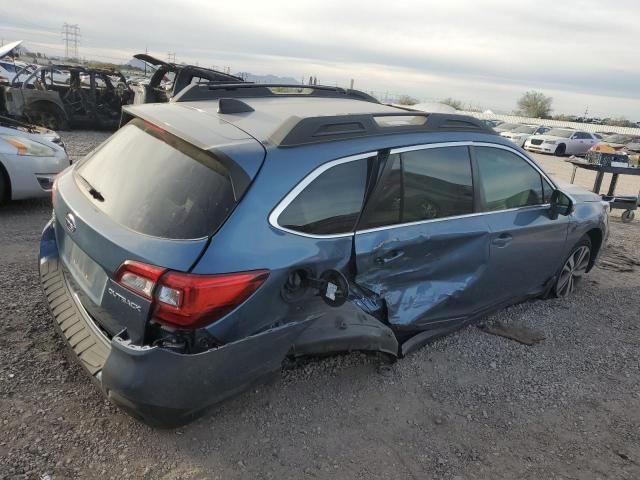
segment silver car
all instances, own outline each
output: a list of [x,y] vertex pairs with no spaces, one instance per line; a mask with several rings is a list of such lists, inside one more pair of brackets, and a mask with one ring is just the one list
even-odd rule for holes
[[70,162],[63,145],[56,133],[48,130],[21,124],[14,122],[4,121],[0,117],[0,204],[12,200],[46,196],[50,194],[55,176],[69,166]]

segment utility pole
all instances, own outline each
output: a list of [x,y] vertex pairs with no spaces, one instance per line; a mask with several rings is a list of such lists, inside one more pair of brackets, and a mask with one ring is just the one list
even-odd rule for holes
[[78,59],[79,55],[78,50],[80,33],[80,29],[78,24],[69,24],[65,22],[63,25],[62,33],[63,39],[65,43],[65,55],[67,59],[71,58]]

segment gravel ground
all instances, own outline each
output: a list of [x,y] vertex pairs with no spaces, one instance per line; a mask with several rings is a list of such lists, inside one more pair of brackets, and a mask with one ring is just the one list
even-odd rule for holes
[[[542,331],[547,339],[531,348],[470,326],[430,345],[386,368],[376,357],[357,353],[309,361],[282,373],[280,380],[237,397],[197,421],[178,430],[151,430],[109,405],[77,364],[67,360],[63,343],[55,333],[39,287],[36,260],[39,232],[51,213],[49,201],[17,202],[0,210],[0,438],[0,478],[291,479],[309,478],[468,479],[640,479],[640,340],[639,255],[640,221],[622,225],[617,212],[612,219],[609,252],[569,300],[536,301],[512,307],[492,317],[508,324],[524,325]],[[72,132],[64,135],[72,156],[83,154],[107,136],[97,132]],[[540,161],[558,178],[571,170],[551,156]],[[579,181],[589,187],[593,177],[582,176]]]

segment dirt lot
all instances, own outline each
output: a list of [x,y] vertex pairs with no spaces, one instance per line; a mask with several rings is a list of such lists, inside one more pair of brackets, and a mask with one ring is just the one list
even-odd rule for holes
[[[424,348],[388,368],[380,368],[376,358],[357,353],[313,361],[282,373],[280,380],[236,398],[187,427],[172,431],[152,430],[126,416],[106,402],[78,365],[65,359],[64,346],[55,333],[39,287],[36,260],[39,232],[51,213],[49,201],[18,202],[0,210],[0,474],[0,478],[294,479],[306,478],[471,479],[640,479],[640,251],[640,222],[621,224],[618,212],[613,215],[609,252],[569,300],[536,301],[512,307],[492,318],[540,329],[547,338],[532,348],[470,327]],[[95,132],[75,132],[66,138],[73,155],[80,155],[105,137]],[[554,157],[538,157],[555,178],[567,180],[571,169]],[[593,174],[579,173],[577,182],[590,187]],[[625,181],[620,190],[632,193],[640,186]]]

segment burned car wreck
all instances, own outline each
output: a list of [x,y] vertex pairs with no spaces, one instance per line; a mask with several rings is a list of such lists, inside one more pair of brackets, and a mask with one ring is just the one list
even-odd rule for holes
[[135,54],[134,58],[144,62],[155,70],[147,82],[131,82],[131,87],[134,92],[134,104],[149,103],[163,103],[167,102],[187,87],[194,84],[240,83],[244,80],[239,77],[215,70],[194,65],[170,63],[158,59],[147,54]]
[[73,65],[50,65],[39,67],[34,71],[24,69],[18,72],[9,86],[4,88],[4,107],[8,115],[20,119],[55,130],[81,127],[85,128],[114,129],[119,125],[122,106],[131,103],[133,95],[123,75],[117,70],[90,68]]
[[381,352],[392,358],[401,357],[427,342],[503,307],[532,297],[567,296],[593,265],[608,234],[608,210],[597,195],[574,187],[559,187],[526,153],[475,119],[453,114],[415,112],[380,104],[364,92],[327,87],[236,84],[187,87],[170,104],[125,106],[126,124],[102,146],[59,176],[53,196],[54,216],[43,232],[40,250],[40,277],[57,330],[109,399],[134,416],[156,426],[186,423],[209,407],[278,372],[286,358],[355,350]]

